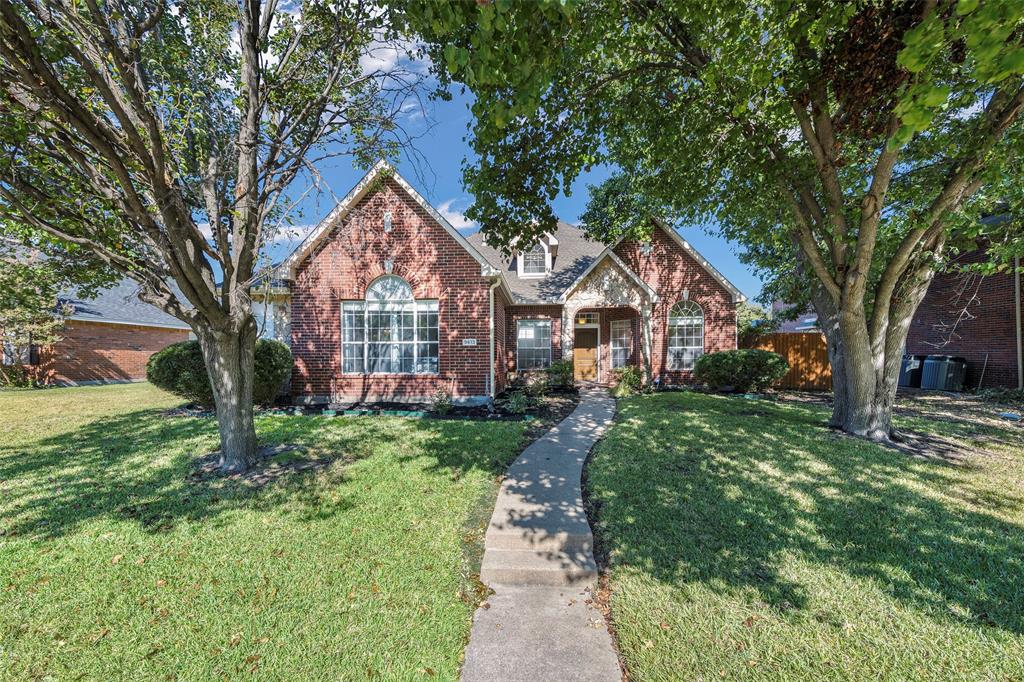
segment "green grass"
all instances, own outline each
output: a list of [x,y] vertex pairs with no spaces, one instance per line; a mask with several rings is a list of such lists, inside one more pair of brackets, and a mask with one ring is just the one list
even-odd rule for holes
[[621,650],[633,680],[709,679],[781,679],[1018,680],[1024,678],[1024,428],[992,423],[976,427],[971,416],[938,422],[931,413],[910,414],[901,422],[905,428],[928,429],[989,449],[958,463],[922,459],[829,432],[823,407],[686,393],[637,396],[621,402],[615,426],[597,448],[588,466],[588,495],[599,519],[595,529],[610,564],[611,611]]
[[[515,455],[523,438],[521,424],[375,418],[259,417],[256,431],[265,443],[302,443],[305,457],[331,458],[332,464],[315,472],[291,473],[260,487],[226,479],[198,480],[191,476],[193,459],[217,448],[216,425],[211,419],[162,415],[179,401],[147,385],[0,392],[0,678],[7,679],[283,679],[456,679],[470,624],[472,543],[479,537],[479,517],[493,502],[495,477]],[[279,464],[294,464],[295,454],[283,454]]]

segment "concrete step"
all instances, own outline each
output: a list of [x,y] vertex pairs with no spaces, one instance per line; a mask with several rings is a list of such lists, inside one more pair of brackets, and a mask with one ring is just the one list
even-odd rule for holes
[[555,552],[565,552],[573,555],[579,553],[593,553],[593,536],[587,527],[580,528],[578,524],[573,524],[573,530],[534,528],[519,528],[513,527],[499,528],[491,525],[486,532],[485,545],[486,549],[513,550],[525,550]]
[[480,575],[481,581],[488,585],[566,585],[581,586],[595,583],[597,578],[597,567],[590,552],[567,552],[509,549],[494,549],[488,548],[484,554]]

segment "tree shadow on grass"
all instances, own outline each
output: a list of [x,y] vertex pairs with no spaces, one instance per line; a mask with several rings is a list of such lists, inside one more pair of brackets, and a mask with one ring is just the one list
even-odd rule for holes
[[65,536],[91,521],[106,519],[135,522],[147,532],[166,532],[181,522],[215,522],[227,512],[239,509],[263,511],[280,507],[307,520],[321,519],[351,508],[352,504],[338,488],[348,481],[347,465],[374,454],[385,443],[411,441],[414,453],[437,459],[432,465],[455,472],[477,467],[493,471],[496,464],[484,448],[474,447],[474,430],[455,423],[385,419],[332,420],[316,417],[270,417],[258,420],[257,431],[261,442],[297,444],[300,453],[286,452],[282,458],[311,457],[327,463],[313,471],[297,471],[259,487],[223,477],[196,476],[195,463],[217,447],[217,427],[212,417],[167,417],[159,410],[141,410],[97,419],[71,432],[47,437],[17,446],[0,444],[0,491],[3,495],[0,537],[27,536],[43,539]]
[[637,398],[623,407],[616,427],[593,457],[588,469],[588,493],[598,521],[595,531],[614,565],[624,565],[681,588],[694,583],[722,593],[748,589],[781,612],[809,608],[807,584],[779,572],[789,556],[873,580],[892,597],[934,617],[998,627],[1014,633],[1024,633],[1024,606],[1019,598],[1019,586],[1024,580],[1024,527],[1001,517],[1024,503],[1019,489],[992,490],[970,477],[971,466],[913,459],[876,445],[832,433],[821,427],[821,409],[806,406],[758,404],[756,410],[740,399],[684,394]]

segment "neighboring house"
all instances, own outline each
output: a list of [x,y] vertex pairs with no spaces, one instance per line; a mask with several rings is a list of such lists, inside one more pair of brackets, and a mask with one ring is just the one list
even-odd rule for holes
[[[985,277],[954,272],[936,274],[910,326],[907,343],[907,353],[959,356],[968,360],[965,388],[972,389],[992,387],[1024,388],[1024,360],[1022,354],[1021,275],[1017,273],[996,274]],[[983,249],[963,254],[956,262],[964,264],[978,262],[985,258]]]
[[[815,331],[819,331],[818,318],[816,312],[812,309],[808,309],[792,320],[783,320],[774,331],[784,333],[801,333]],[[793,306],[783,302],[776,301],[772,306],[771,313],[774,318],[785,312]]]
[[[275,320],[290,322],[291,346],[295,360],[291,389],[296,402],[318,403],[369,400],[423,400],[442,390],[461,403],[481,403],[505,389],[511,373],[540,371],[559,359],[572,359],[577,381],[613,382],[613,370],[627,365],[648,366],[664,385],[688,381],[695,359],[705,352],[736,348],[736,304],[744,296],[671,228],[657,222],[650,243],[624,240],[609,247],[589,240],[579,228],[560,222],[555,232],[507,258],[484,242],[482,233],[464,237],[387,164],[379,162],[279,267],[276,275],[288,285],[278,288]],[[278,316],[286,298],[289,310]]]
[[115,286],[101,291],[95,299],[81,299],[74,291],[61,296],[61,302],[72,306],[72,312],[67,318],[61,341],[53,345],[37,349],[33,358],[35,364],[33,371],[38,380],[45,383],[71,385],[139,381],[144,379],[146,362],[152,354],[170,344],[189,339],[190,329],[186,324],[139,300],[137,294],[137,285],[128,280],[124,280]]

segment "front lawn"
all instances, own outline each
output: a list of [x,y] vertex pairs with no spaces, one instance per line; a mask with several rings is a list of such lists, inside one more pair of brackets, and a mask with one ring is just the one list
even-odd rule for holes
[[587,499],[598,519],[594,532],[610,566],[611,613],[623,656],[632,680],[709,679],[1022,679],[1024,666],[1024,428],[972,415],[936,411],[935,401],[908,401],[900,420],[904,428],[935,431],[982,450],[948,459],[922,459],[827,431],[825,406],[685,393],[633,397],[620,403],[616,424],[594,453],[587,469]]
[[[279,455],[278,467],[255,483],[198,476],[193,461],[217,447],[216,424],[209,418],[165,416],[179,401],[149,386],[138,385],[0,392],[0,679],[93,679],[319,679],[455,679],[470,627],[472,546],[493,503],[495,477],[519,451],[523,424],[376,418],[262,417],[256,429],[263,442],[301,444],[301,452]],[[304,460],[328,463],[303,470]]]

